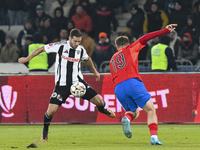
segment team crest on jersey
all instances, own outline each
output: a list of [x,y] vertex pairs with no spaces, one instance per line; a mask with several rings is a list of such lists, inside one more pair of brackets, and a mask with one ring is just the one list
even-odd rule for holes
[[53,46],[54,43],[50,43],[49,46]]
[[77,50],[77,54],[80,54],[80,50]]

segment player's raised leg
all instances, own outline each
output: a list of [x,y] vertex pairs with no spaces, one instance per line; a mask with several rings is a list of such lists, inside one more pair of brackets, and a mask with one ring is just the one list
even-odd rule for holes
[[139,109],[138,108],[134,111],[128,111],[126,112],[124,117],[123,117],[121,122],[122,122],[123,127],[123,131],[126,137],[131,138],[132,136],[132,132],[130,126],[130,122],[133,120],[137,119],[139,115]]
[[47,111],[44,116],[44,125],[43,132],[41,136],[41,142],[47,142],[48,138],[48,134],[49,126],[51,122],[53,116],[57,111],[59,107],[59,105],[55,104],[49,104]]
[[142,109],[146,111],[147,113],[147,123],[150,131],[151,137],[151,142],[150,140],[151,145],[163,145],[163,143],[159,140],[157,135],[158,127],[158,122],[155,108],[154,107],[152,99],[151,99],[149,100],[148,100],[144,107]]
[[97,95],[93,97],[90,101],[91,102],[97,106],[99,112],[100,112],[112,118],[116,118],[114,117],[116,116],[114,112],[109,109],[106,109],[105,106],[106,105],[104,100],[103,100],[99,94],[97,94]]

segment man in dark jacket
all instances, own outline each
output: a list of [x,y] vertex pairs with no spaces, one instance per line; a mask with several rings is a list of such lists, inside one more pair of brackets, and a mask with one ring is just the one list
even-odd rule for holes
[[99,41],[100,42],[96,43],[96,45],[93,52],[92,56],[93,60],[97,65],[98,69],[99,68],[102,62],[105,61],[109,61],[112,56],[114,53],[114,47],[110,44],[108,40],[107,35],[105,32],[101,32],[99,35]]
[[172,23],[178,24],[177,28],[176,29],[177,32],[180,37],[181,28],[182,29],[186,24],[186,17],[191,13],[189,12],[185,9],[184,8],[182,1],[178,0],[175,5],[175,9],[173,10],[169,16],[169,22]]
[[164,27],[168,24],[168,20],[169,21],[167,16],[163,10],[159,9],[159,3],[157,2],[153,2],[155,3],[152,3],[151,7],[151,11],[146,14],[145,20],[143,26],[143,32],[146,33],[152,32],[158,30],[166,28]]
[[17,23],[17,25],[22,25],[22,15],[23,17],[22,13],[24,6],[24,0],[5,0],[6,3],[8,8],[9,24],[11,25],[15,25],[15,20]]
[[55,28],[57,35],[59,35],[60,31],[60,29],[65,28],[67,27],[68,17],[67,19],[64,15],[63,8],[61,7],[57,7],[54,11],[54,18],[52,20],[52,27]]
[[31,19],[34,25],[34,28],[38,31],[40,31],[42,26],[43,26],[44,20],[45,18],[49,17],[44,11],[43,6],[41,5],[37,5],[35,10],[36,12],[36,16],[34,17],[29,16],[29,19]]
[[137,6],[139,5],[133,4],[131,8],[131,15],[132,15],[129,21],[127,22],[126,26],[131,29],[131,30],[133,37],[138,38],[141,33],[142,35],[143,31],[144,15],[144,13],[142,9]]
[[111,25],[112,23],[113,27],[112,29],[114,33],[114,35],[116,31],[118,26],[118,22],[116,18],[114,13],[109,9],[108,5],[105,5],[107,4],[102,2],[98,8],[97,8],[92,20],[93,20],[93,26],[95,33],[95,41],[98,41],[98,36],[100,32],[104,32],[108,34],[107,35],[108,39],[110,39],[111,31]]

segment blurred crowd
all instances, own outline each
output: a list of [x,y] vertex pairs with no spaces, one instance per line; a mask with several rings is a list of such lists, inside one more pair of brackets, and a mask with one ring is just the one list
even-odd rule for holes
[[[83,39],[81,43],[86,49],[88,54],[93,60],[98,68],[99,68],[102,62],[109,61],[111,57],[116,51],[115,47],[111,42],[111,35],[124,35],[128,37],[131,43],[147,33],[162,29],[163,29],[169,24],[174,23],[178,24],[176,30],[168,34],[170,40],[168,45],[172,52],[175,60],[190,60],[194,66],[200,58],[200,53],[199,49],[200,41],[200,0],[146,0],[143,6],[137,4],[137,1],[131,0],[97,0],[92,3],[88,0],[54,0],[51,4],[50,8],[44,9],[47,0],[0,0],[0,25],[23,25],[24,29],[19,32],[17,39],[13,39],[12,35],[8,35],[2,30],[0,30],[0,62],[17,62],[18,58],[28,56],[31,52],[29,48],[31,44],[46,44],[59,41],[68,40],[69,33],[73,28],[77,28],[81,30],[83,34]],[[160,38],[158,37],[149,41],[145,47],[140,52],[138,60],[151,60],[151,51],[152,47],[160,42]],[[124,26],[126,26],[123,31],[118,31],[119,23],[117,16],[120,13],[129,13],[131,14]],[[53,65],[54,59],[54,55],[48,57],[49,68]],[[23,17],[25,13],[27,17]]]

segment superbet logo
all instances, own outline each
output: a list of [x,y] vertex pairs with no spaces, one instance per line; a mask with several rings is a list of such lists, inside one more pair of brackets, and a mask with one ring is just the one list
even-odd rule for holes
[[12,92],[12,87],[8,85],[5,85],[1,87],[0,98],[0,105],[5,112],[2,112],[1,116],[2,115],[4,117],[10,117],[14,116],[14,113],[12,112],[11,111],[15,105],[15,104],[17,100],[17,92],[15,91]]
[[[61,106],[66,109],[70,109],[74,107],[78,110],[80,111],[84,111],[88,109],[89,109],[90,112],[94,112],[95,110],[95,105],[91,103],[90,104],[87,100],[83,100],[83,102],[81,102],[80,98],[74,97],[71,95],[65,100],[67,101],[63,104]],[[169,94],[169,89],[160,89],[162,90],[151,91],[149,92],[151,96],[151,98],[154,104],[155,109],[158,109],[158,104],[161,104],[163,109],[168,107],[167,100],[167,94]],[[103,98],[106,103],[106,107],[114,112],[122,112],[122,108],[123,109],[115,94],[105,94],[104,93]],[[156,99],[156,98],[161,100],[161,102],[157,100]],[[143,109],[139,108],[140,111],[143,111],[141,110]]]

